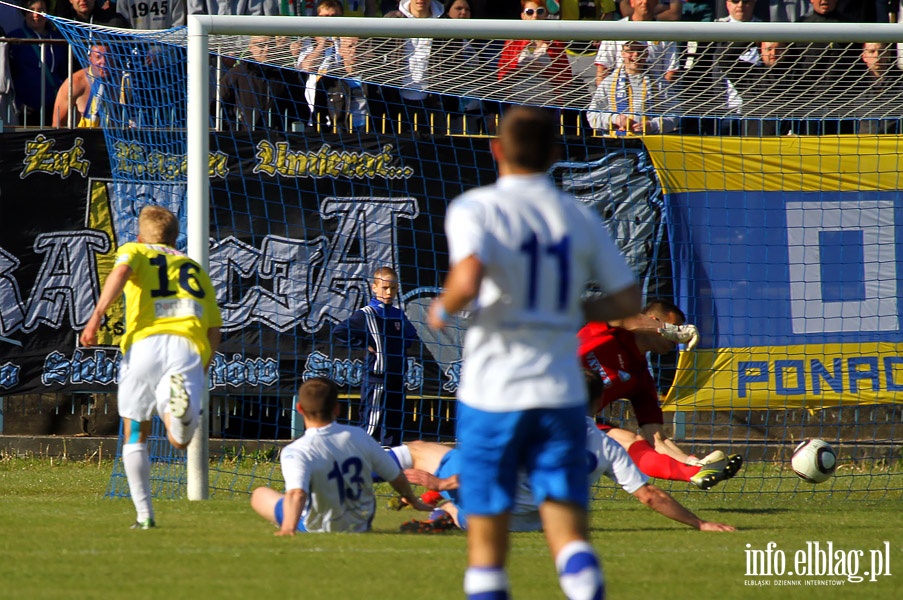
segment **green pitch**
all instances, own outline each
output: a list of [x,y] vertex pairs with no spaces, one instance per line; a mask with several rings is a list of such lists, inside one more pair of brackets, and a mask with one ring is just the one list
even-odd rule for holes
[[[169,500],[156,502],[158,529],[134,532],[128,528],[135,516],[130,501],[104,499],[112,463],[56,461],[0,458],[0,598],[57,598],[274,599],[284,597],[314,600],[422,598],[432,600],[463,597],[461,586],[465,557],[464,533],[417,535],[397,533],[398,524],[416,515],[408,510],[396,513],[381,509],[376,516],[374,533],[365,535],[299,535],[292,539],[274,538],[273,528],[253,514],[244,496],[200,502]],[[903,583],[903,518],[900,493],[895,491],[876,501],[809,493],[778,499],[756,494],[719,494],[692,492],[675,496],[703,518],[729,523],[741,529],[735,533],[700,533],[661,517],[633,500],[596,500],[592,519],[593,541],[603,560],[610,599],[665,598],[677,599],[718,598],[732,599],[803,598],[896,598]],[[509,570],[515,599],[562,598],[541,534],[513,534]],[[798,552],[806,562],[806,548],[827,551],[827,542],[848,573],[856,557],[859,576],[881,561],[878,581],[850,582],[847,577],[789,576]],[[769,542],[774,542],[769,562],[785,557],[784,576],[747,576],[749,557],[765,557]],[[742,490],[743,473],[726,485]],[[892,479],[903,478],[899,472],[888,475]]]

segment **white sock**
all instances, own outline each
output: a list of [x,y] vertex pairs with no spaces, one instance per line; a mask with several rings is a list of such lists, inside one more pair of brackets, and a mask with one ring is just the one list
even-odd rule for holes
[[575,541],[566,545],[559,553],[555,560],[559,576],[560,587],[569,600],[601,600],[604,596],[604,580],[599,562],[594,550],[590,544],[585,541]]
[[413,458],[409,448],[405,445],[391,447],[388,451],[393,454],[402,470],[413,468]]
[[489,600],[505,600],[509,598],[508,591],[509,582],[506,572],[503,568],[484,568],[470,567],[465,571],[464,584],[464,590],[467,598],[477,597]]
[[154,515],[151,500],[150,489],[150,461],[146,443],[123,444],[122,451],[122,460],[128,483],[131,497],[137,513],[137,521],[142,522],[147,519],[152,519]]

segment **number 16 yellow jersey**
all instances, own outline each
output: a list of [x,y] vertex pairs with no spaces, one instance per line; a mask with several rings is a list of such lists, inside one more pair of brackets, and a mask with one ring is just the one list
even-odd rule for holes
[[209,327],[222,327],[222,317],[216,302],[215,292],[209,277],[196,262],[181,252],[169,246],[154,244],[126,243],[117,251],[116,266],[124,264],[130,266],[132,273],[124,288],[125,302],[125,332],[120,343],[124,354],[134,342],[159,333],[184,336],[193,342],[204,364],[209,360],[211,351],[207,335]]

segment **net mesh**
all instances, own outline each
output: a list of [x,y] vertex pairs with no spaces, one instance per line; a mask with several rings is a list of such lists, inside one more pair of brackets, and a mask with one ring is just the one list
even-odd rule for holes
[[[637,41],[643,55],[628,68],[622,55],[625,41],[471,40],[417,38],[325,38],[210,35],[212,91],[215,95],[214,114],[219,125],[249,117],[246,126],[289,129],[296,123],[309,122],[312,109],[322,125],[382,130],[409,117],[399,106],[398,89],[403,99],[425,95],[445,97],[435,106],[429,105],[428,122],[432,132],[441,133],[462,116],[494,118],[500,104],[534,104],[572,111],[614,109],[628,74],[645,79],[629,111],[649,117],[678,118],[687,134],[707,120],[736,119],[773,123],[763,133],[885,133],[901,119],[901,86],[894,45],[872,43],[866,52],[861,44],[702,42]],[[158,32],[120,32],[95,27],[86,38],[110,42],[109,84],[118,93],[107,99],[106,125],[125,127],[181,127],[184,123],[186,29],[182,28]],[[242,112],[227,89],[217,85],[235,62],[261,65],[249,75],[261,81],[249,85],[268,89],[273,101]],[[326,100],[314,100],[315,87],[308,82],[308,73],[332,94],[356,95],[358,85],[372,119],[354,119],[352,106],[346,107],[343,123],[330,122]],[[487,133],[486,125],[472,132]]]
[[[494,133],[497,115],[509,104],[535,104],[559,109],[566,138],[564,159],[551,169],[553,179],[599,213],[641,281],[646,297],[676,298],[710,335],[704,342],[719,351],[718,302],[730,298],[733,307],[769,305],[749,284],[758,274],[753,258],[738,258],[715,299],[706,271],[685,271],[685,261],[700,248],[726,257],[737,251],[721,244],[738,230],[770,232],[771,207],[754,191],[736,191],[739,208],[687,243],[676,219],[685,199],[691,225],[706,229],[712,214],[726,206],[722,191],[704,186],[698,197],[674,192],[673,180],[733,175],[729,161],[689,163],[700,151],[691,137],[683,146],[656,148],[649,138],[616,135],[603,113],[628,113],[641,125],[630,133],[786,134],[875,133],[896,131],[903,107],[888,47],[881,56],[888,80],[866,70],[860,47],[793,43],[771,55],[758,44],[646,42],[632,45],[645,60],[638,72],[618,42],[583,43],[489,40],[325,39],[215,35],[210,37],[211,141],[211,273],[224,314],[226,339],[211,368],[211,486],[215,493],[246,493],[256,485],[280,486],[277,449],[304,429],[293,409],[292,393],[303,378],[326,375],[343,386],[342,422],[359,423],[366,415],[367,350],[335,336],[335,329],[369,301],[373,271],[389,264],[400,274],[399,303],[420,338],[408,347],[401,389],[408,396],[397,410],[406,438],[453,442],[456,390],[464,321],[440,336],[425,327],[425,307],[438,292],[448,260],[442,220],[448,201],[469,188],[494,182],[495,173],[486,135]],[[843,472],[819,489],[883,496],[894,490],[894,460],[899,447],[899,405],[892,399],[897,367],[891,366],[874,393],[855,406],[795,403],[776,389],[761,403],[742,396],[735,382],[721,388],[734,396],[734,406],[680,406],[673,423],[674,438],[701,456],[714,447],[745,454],[750,476],[723,488],[725,494],[800,492],[801,480],[787,476],[787,459],[797,439],[816,434],[839,446],[864,473]],[[185,220],[186,31],[124,32],[58,22],[83,65],[90,68],[92,50],[106,53],[100,122],[108,141],[114,178],[126,198],[167,203]],[[780,156],[777,179],[799,170],[804,151],[752,138],[764,174],[771,156]],[[710,160],[750,155],[749,146],[736,149],[722,137],[711,137]],[[630,430],[637,424],[628,403],[617,402],[608,413]],[[663,394],[670,387],[674,356],[654,365]],[[882,332],[877,341],[893,344],[874,359],[894,363],[899,336]],[[850,193],[871,190],[860,165]],[[843,360],[866,351],[858,340],[839,351]],[[899,203],[896,184],[880,187],[887,203]],[[110,493],[125,493],[125,480],[116,472]],[[763,345],[783,346],[791,336],[772,335]],[[883,144],[879,153],[899,161],[899,149]],[[801,347],[800,361],[816,361],[812,348]],[[719,349],[738,356],[742,348],[726,344]],[[863,257],[864,265],[886,264],[882,258]],[[782,371],[777,386],[793,387]],[[309,57],[314,68],[298,68]]]

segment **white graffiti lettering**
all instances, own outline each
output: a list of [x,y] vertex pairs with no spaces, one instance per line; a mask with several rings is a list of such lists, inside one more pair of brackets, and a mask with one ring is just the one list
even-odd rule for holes
[[256,386],[275,386],[279,382],[278,362],[272,358],[246,358],[239,354],[233,354],[230,360],[220,353],[216,353],[211,364],[208,386],[212,389],[219,387],[238,387],[247,385]]
[[101,349],[88,352],[76,349],[70,358],[58,351],[52,352],[45,357],[41,379],[43,385],[90,384],[106,385],[118,382],[121,353],[117,351],[113,356]]
[[20,366],[11,362],[8,362],[0,366],[0,388],[12,388],[18,385],[21,368]]
[[0,335],[6,335],[19,327],[25,318],[24,306],[18,284],[14,274],[20,263],[16,257],[0,248]]
[[102,232],[91,230],[42,234],[36,237],[34,247],[36,253],[45,255],[28,303],[25,320],[21,327],[24,332],[33,331],[42,323],[58,329],[64,326],[64,316],[68,316],[69,323],[76,328],[82,328],[89,318],[100,292],[100,285],[97,275],[97,254],[107,252],[111,246],[108,236]]
[[[364,366],[361,359],[351,359],[333,358],[317,350],[308,355],[302,375],[304,380],[314,377],[325,377],[330,379],[340,386],[360,387],[363,380]],[[424,381],[424,368],[414,357],[406,357],[405,388],[409,390],[421,389]]]

